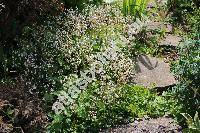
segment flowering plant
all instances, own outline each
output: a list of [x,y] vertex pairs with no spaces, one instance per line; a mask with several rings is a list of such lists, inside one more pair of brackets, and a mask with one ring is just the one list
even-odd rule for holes
[[20,60],[21,64],[13,64],[17,67],[20,67],[22,71],[22,78],[28,83],[27,85],[31,91],[35,90],[41,94],[48,93],[52,94],[57,99],[51,99],[53,114],[52,118],[56,121],[62,119],[67,122],[72,116],[78,105],[77,101],[83,93],[87,91],[90,86],[98,82],[98,86],[100,98],[106,101],[112,101],[115,95],[110,96],[115,89],[115,87],[121,84],[131,83],[134,75],[134,60],[128,55],[130,52],[130,47],[134,48],[134,43],[135,37],[142,29],[145,24],[145,22],[138,19],[134,22],[132,16],[124,16],[120,9],[119,9],[113,5],[104,5],[100,6],[87,6],[81,13],[76,10],[69,9],[64,13],[59,16],[49,18],[41,25],[35,25],[32,27],[25,28],[22,38],[20,38],[20,50],[15,53],[17,56],[16,60]]

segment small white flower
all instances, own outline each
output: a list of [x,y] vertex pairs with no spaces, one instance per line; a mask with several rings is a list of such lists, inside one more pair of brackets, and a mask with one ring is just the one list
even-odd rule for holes
[[58,102],[55,102],[52,107],[52,109],[56,114],[60,114],[65,108],[62,103]]

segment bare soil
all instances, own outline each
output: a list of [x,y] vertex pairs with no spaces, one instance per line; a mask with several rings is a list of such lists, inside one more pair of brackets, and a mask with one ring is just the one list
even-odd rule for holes
[[23,133],[31,133],[35,131],[44,132],[44,128],[47,123],[47,117],[42,108],[42,100],[35,94],[31,94],[27,88],[25,86],[22,81],[18,80],[17,80],[15,84],[16,85],[9,85],[1,84],[0,87],[0,133],[8,133],[12,132]]

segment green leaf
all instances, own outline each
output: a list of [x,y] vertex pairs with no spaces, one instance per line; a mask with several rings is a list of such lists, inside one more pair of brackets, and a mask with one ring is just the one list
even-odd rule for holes
[[188,127],[191,127],[193,123],[193,119],[192,118],[189,114],[185,113],[181,113],[181,115],[183,115],[187,121],[188,125],[190,126]]
[[199,131],[200,129],[200,120],[198,116],[198,112],[197,111],[194,117],[194,120],[195,126]]

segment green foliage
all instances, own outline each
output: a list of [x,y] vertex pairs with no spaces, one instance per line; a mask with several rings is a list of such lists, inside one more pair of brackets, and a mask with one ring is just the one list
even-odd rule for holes
[[131,15],[136,16],[140,16],[144,13],[145,13],[148,1],[149,0],[123,0],[123,13],[126,15],[130,14]]
[[125,87],[121,88],[120,93],[123,100],[122,99],[122,103],[126,105],[127,108],[131,114],[131,117],[135,118],[136,117],[141,117],[148,116],[155,117],[162,116],[168,114],[172,114],[176,111],[177,111],[179,107],[177,105],[176,107],[176,102],[164,96],[157,96],[157,94],[151,92],[147,89],[139,86],[130,87],[132,86],[123,86]]
[[194,117],[194,119],[188,114],[183,113],[182,115],[184,116],[187,121],[188,127],[189,128],[184,131],[190,133],[195,133],[200,132],[200,121],[199,116],[197,111]]
[[200,9],[195,9],[197,10],[194,10],[192,14],[187,14],[186,17],[188,23],[191,29],[191,32],[194,33],[199,33],[200,31]]
[[58,132],[98,132],[100,129],[109,127],[118,124],[122,123],[126,120],[131,121],[131,118],[142,117],[147,116],[156,117],[175,112],[178,108],[176,106],[174,101],[168,100],[161,96],[157,96],[156,94],[151,92],[147,89],[139,86],[130,86],[126,85],[119,87],[112,88],[108,86],[103,86],[102,88],[100,81],[92,83],[78,98],[73,109],[66,107],[64,113],[59,114],[53,116],[53,121],[51,125],[49,125],[49,131],[57,133]]
[[[66,38],[61,37],[67,34],[65,30],[60,31],[58,30],[60,26],[56,21],[52,19],[50,23],[46,23],[41,26],[25,27],[23,34],[20,39],[20,44],[19,49],[13,52],[13,58],[12,62],[14,62],[13,66],[17,71],[22,76],[25,81],[28,88],[35,91],[36,88],[41,94],[57,89],[60,89],[61,85],[60,81],[60,77],[74,72],[78,69],[80,69],[85,66],[85,60],[83,54],[79,53],[73,53],[73,50],[78,50],[78,48],[76,47],[71,48],[71,55],[63,50],[63,43],[67,41]],[[78,58],[82,60],[78,63]],[[74,56],[71,58],[68,56]]]
[[172,10],[176,11],[180,13],[189,12],[193,11],[193,9],[194,9],[199,6],[198,5],[199,2],[193,2],[196,0],[168,0],[168,3],[167,3],[170,8],[173,8],[170,10]]
[[174,25],[181,24],[184,26],[184,25],[188,25],[189,27],[188,31],[189,30],[191,30],[190,32],[196,33],[197,31],[197,34],[200,29],[199,28],[199,19],[200,21],[199,15],[200,9],[199,11],[200,6],[200,2],[197,0],[168,0],[168,5],[169,11],[171,11],[173,12],[173,16],[172,17]]
[[197,90],[200,86],[200,68],[199,70],[200,62],[200,41],[198,40],[189,40],[182,46],[181,46],[179,51],[180,57],[178,61],[174,63],[173,63],[172,67],[172,71],[179,77],[180,81],[186,83],[188,86],[197,88]]
[[60,4],[58,1],[50,0],[39,0],[41,1],[29,0],[25,1],[21,0],[15,1],[7,0],[3,0],[1,1],[0,18],[1,18],[0,25],[0,39],[5,47],[6,43],[7,45],[12,46],[16,44],[7,44],[8,42],[11,43],[15,43],[15,40],[14,40],[17,35],[20,35],[21,31],[25,25],[30,25],[36,22],[38,22],[44,17],[42,16],[51,15],[55,15],[59,10],[60,12]]
[[[111,41],[114,40],[117,45],[126,45],[121,38],[125,35],[125,30],[128,25],[119,9],[115,10],[109,6],[99,7],[100,8],[89,6],[90,10],[89,9],[85,9],[83,14],[79,13],[75,10],[70,10],[65,14],[60,15],[56,17],[47,18],[43,24],[24,28],[23,34],[19,40],[19,48],[11,53],[11,59],[10,63],[20,76],[21,74],[27,85],[29,88],[36,89],[40,90],[42,94],[46,91],[58,90],[62,88],[61,80],[66,76],[70,74],[75,74],[80,75],[80,71],[89,67],[89,66],[93,60],[90,55],[100,52],[104,52],[107,47],[111,45]],[[132,67],[126,68],[123,66],[128,64],[132,65],[134,64],[124,58],[111,63],[122,63],[119,61],[125,62],[118,68],[110,68],[111,64],[105,67],[107,74],[114,72],[118,80],[122,79],[123,75],[126,74],[130,75],[130,73],[124,73],[129,70],[132,71]],[[118,52],[118,56],[124,56],[123,52]],[[107,24],[105,25],[106,18],[110,18]],[[115,25],[111,24],[115,23]]]
[[172,73],[173,71],[179,80],[179,84],[174,87],[172,91],[170,91],[170,92],[174,98],[178,100],[179,104],[183,107],[181,112],[187,113],[193,117],[196,111],[199,112],[200,110],[200,84],[200,68],[199,70],[200,62],[200,44],[199,40],[189,40],[180,48],[179,52],[180,56],[178,61],[174,62],[172,65]]
[[[128,26],[128,22],[131,22],[131,18],[128,19],[123,17],[123,15],[119,9],[113,8],[109,5],[106,5],[101,7],[97,7],[89,6],[84,10],[82,14],[76,10],[68,10],[67,13],[54,17],[47,18],[42,24],[36,24],[24,28],[21,37],[17,39],[18,43],[18,48],[14,50],[10,53],[9,60],[5,62],[5,66],[10,65],[20,76],[26,84],[26,89],[34,93],[36,92],[45,97],[47,104],[47,111],[51,110],[52,102],[55,102],[55,95],[52,96],[51,93],[55,94],[61,92],[58,90],[67,91],[68,83],[64,81],[66,77],[69,78],[71,73],[79,77],[82,70],[87,70],[93,60],[90,55],[95,55],[98,52],[103,53],[112,42],[116,43],[120,47],[125,47],[127,43],[121,39],[126,39],[126,30]],[[89,126],[94,127],[94,131],[96,127],[100,128],[100,126],[105,125],[106,119],[99,116],[99,121],[94,122],[93,117],[87,116],[82,116],[81,111],[74,113],[74,105],[66,106],[65,115],[57,115],[52,112],[53,121],[51,127],[52,131],[61,132],[85,130],[89,130]],[[100,79],[104,82],[101,84],[107,84],[108,81],[124,82],[125,84],[127,75],[130,76],[133,69],[133,63],[125,57],[123,52],[119,50],[117,53],[118,60],[110,62],[105,68],[105,75]],[[101,113],[107,118],[112,115],[112,120],[121,115],[117,110],[121,106],[114,104],[117,113],[112,114],[107,108],[103,110],[107,113]],[[97,107],[102,105],[102,102],[97,102]],[[88,97],[95,99],[90,92]],[[89,115],[87,107],[84,112]],[[106,106],[110,103],[112,107],[112,102],[110,102],[104,105]],[[111,120],[108,124],[109,125],[113,124]],[[85,118],[90,119],[85,122]],[[84,110],[81,107],[81,105],[79,110]],[[102,97],[98,98],[102,100]],[[101,76],[97,77],[97,79]]]
[[102,0],[72,0],[74,1],[70,0],[61,0],[59,1],[63,1],[67,9],[68,8],[76,8],[76,7],[80,9],[83,9],[86,3],[87,4],[93,4],[97,5],[102,3],[104,1]]
[[14,1],[10,0],[1,0],[0,5],[0,59],[0,74],[1,72],[0,81],[4,78],[12,78],[18,76],[19,76],[12,64],[13,56],[12,58],[13,51],[15,51],[19,49],[19,43],[17,39],[17,38],[21,36],[23,29],[25,26],[29,26],[35,23],[39,23],[44,21],[45,16],[55,15],[56,14],[61,11],[60,8],[61,3],[58,2],[60,1],[48,0],[25,0],[27,1],[21,0]]

